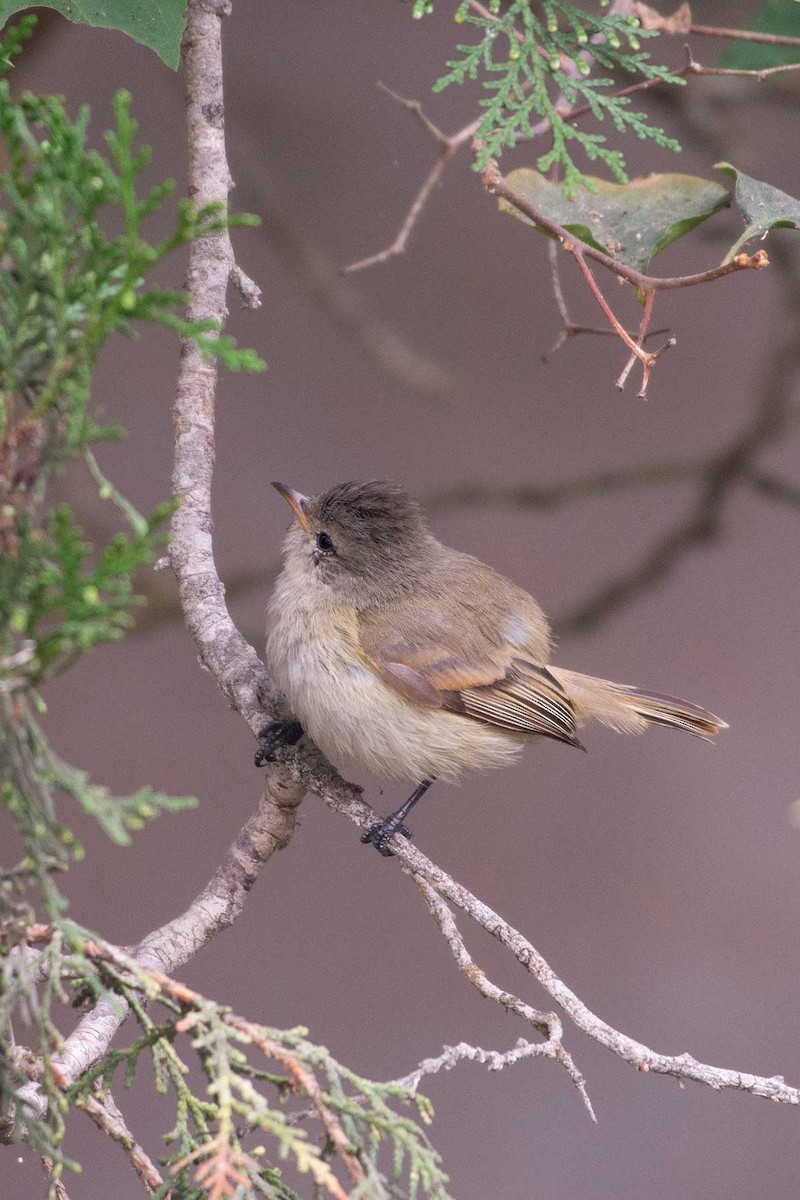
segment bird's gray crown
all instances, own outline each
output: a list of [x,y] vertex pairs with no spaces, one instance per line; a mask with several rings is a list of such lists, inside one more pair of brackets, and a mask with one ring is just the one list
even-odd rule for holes
[[373,480],[364,482],[352,481],[336,485],[315,499],[310,508],[322,526],[343,530],[353,539],[396,545],[412,540],[425,532],[425,527],[418,503],[400,486],[384,481]]

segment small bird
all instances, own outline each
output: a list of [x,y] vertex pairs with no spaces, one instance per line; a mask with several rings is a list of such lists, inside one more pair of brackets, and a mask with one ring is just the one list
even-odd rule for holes
[[269,762],[280,745],[293,744],[306,732],[335,766],[417,784],[407,803],[361,836],[388,857],[393,835],[411,836],[404,819],[434,780],[454,781],[465,770],[503,766],[527,743],[543,736],[583,749],[576,730],[592,718],[619,732],[637,733],[652,725],[676,728],[706,740],[728,725],[704,709],[674,697],[645,691],[550,665],[552,643],[547,618],[531,595],[476,558],[443,545],[431,534],[417,502],[403,489],[386,481],[346,482],[312,498],[280,483],[272,484],[295,511],[284,545],[285,561],[268,608],[267,664],[297,719],[270,723],[261,733],[256,766]]

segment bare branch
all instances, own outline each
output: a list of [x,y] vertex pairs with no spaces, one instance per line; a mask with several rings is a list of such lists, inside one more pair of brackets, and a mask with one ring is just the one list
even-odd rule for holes
[[557,1061],[565,1068],[580,1094],[592,1120],[596,1123],[596,1117],[586,1089],[585,1079],[562,1043],[563,1031],[561,1021],[555,1013],[546,1013],[535,1009],[517,997],[501,989],[489,979],[469,954],[449,907],[424,876],[412,873],[412,877],[425,898],[428,908],[449,946],[458,967],[481,995],[498,1003],[506,1010],[519,1016],[548,1039],[537,1048],[540,1055]]
[[750,31],[724,27],[707,26],[693,23],[689,28],[689,33],[694,35],[736,40],[740,40],[777,46],[800,47],[800,37],[755,31]]
[[[557,308],[563,325],[558,337],[549,350],[542,353],[541,358],[543,362],[548,361],[566,342],[570,337],[582,335],[609,336],[617,336],[616,329],[600,328],[575,323],[571,318],[562,289],[558,264],[558,245],[551,238],[548,242],[548,254],[551,271],[551,282]],[[626,331],[631,338],[637,337],[640,347],[647,338],[670,332],[667,327],[651,331],[647,329],[649,314],[646,321],[643,317],[639,330],[634,333]],[[637,357],[633,354],[620,378],[623,385]],[[617,386],[622,390],[619,380]]]
[[[286,769],[276,768],[267,775],[265,791],[257,811],[244,825],[213,876],[184,913],[146,936],[131,952],[142,968],[172,973],[194,956],[217,933],[230,926],[240,913],[260,869],[276,851],[287,845],[294,831],[296,814],[303,792],[291,779]],[[103,1056],[116,1032],[128,1015],[128,1005],[119,997],[113,1006],[101,999],[66,1039],[57,1062],[65,1083],[73,1082]],[[20,1101],[41,1115],[46,1111],[46,1100],[33,1082],[19,1090]]]
[[707,76],[750,77],[760,82],[776,74],[800,70],[800,62],[783,64],[757,69],[723,68],[715,68],[706,66],[698,62],[691,57],[691,51],[686,47],[690,60],[687,70],[689,74]]
[[79,1107],[83,1108],[98,1128],[105,1133],[115,1142],[121,1146],[143,1184],[148,1195],[152,1195],[165,1181],[147,1153],[138,1143],[128,1127],[122,1114],[110,1093],[99,1095],[81,1097],[76,1102]]
[[460,1062],[465,1060],[474,1061],[487,1066],[490,1071],[498,1071],[523,1059],[542,1056],[546,1054],[548,1043],[535,1043],[519,1038],[511,1050],[503,1052],[487,1050],[462,1042],[454,1046],[445,1046],[440,1056],[423,1059],[415,1069],[404,1076],[392,1081],[394,1085],[413,1091],[417,1089],[423,1077],[452,1069]]
[[735,1089],[793,1105],[800,1105],[800,1089],[788,1086],[780,1075],[766,1078],[700,1063],[686,1052],[677,1056],[661,1054],[614,1029],[592,1012],[558,976],[530,942],[488,907],[432,864],[430,872],[411,863],[416,854],[405,840],[396,838],[394,845],[403,840],[398,854],[413,871],[424,874],[429,884],[442,896],[456,904],[511,952],[584,1033],[641,1071],[665,1074],[702,1083],[716,1090]]
[[[646,292],[645,297],[645,305],[636,342],[637,348],[641,351],[646,336],[653,305],[654,292]],[[623,390],[627,377],[635,362],[638,355],[633,352],[617,381],[617,389]],[[642,390],[640,395],[644,394],[647,380],[643,378]]]
[[43,1170],[53,1189],[54,1200],[69,1200],[69,1196],[66,1188],[60,1175],[56,1173],[56,1165],[53,1159],[47,1155],[41,1155],[41,1162]]
[[[800,1105],[800,1089],[787,1085],[781,1076],[765,1077],[702,1063],[689,1054],[667,1055],[653,1050],[611,1026],[591,1011],[557,974],[526,937],[429,859],[415,845],[396,835],[390,845],[397,859],[415,877],[420,878],[442,898],[458,907],[506,948],[585,1034],[639,1070],[697,1082],[716,1090],[738,1090],[786,1104]],[[341,779],[315,750],[278,752],[284,761],[289,762],[298,779],[336,811],[346,816],[360,828],[368,829],[378,817],[363,800],[358,789]]]
[[481,123],[480,117],[453,135],[445,135],[424,113],[419,101],[403,98],[381,83],[382,90],[411,112],[438,144],[437,158],[413,200],[394,240],[382,250],[368,257],[350,264],[342,269],[345,273],[353,273],[385,261],[404,252],[410,235],[423,211],[432,192],[440,180],[448,163],[455,153],[475,135]]
[[751,482],[756,491],[771,498],[791,506],[800,508],[800,483],[784,480],[773,476],[757,474],[752,477]]
[[654,295],[652,290],[646,291],[644,311],[635,341],[620,323],[611,309],[585,260],[584,248],[576,242],[564,242],[564,250],[572,253],[591,291],[610,323],[613,330],[631,351],[631,356],[617,380],[617,388],[622,391],[630,371],[637,358],[642,364],[642,381],[637,398],[645,398],[651,369],[655,362],[665,351],[676,344],[676,338],[672,337],[657,350],[648,353],[643,347],[652,310]]

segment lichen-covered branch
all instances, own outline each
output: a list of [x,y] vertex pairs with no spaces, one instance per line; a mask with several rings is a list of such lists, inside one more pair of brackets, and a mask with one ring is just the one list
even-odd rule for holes
[[491,1071],[499,1071],[524,1059],[548,1056],[549,1042],[531,1042],[519,1037],[513,1049],[503,1052],[476,1047],[464,1042],[451,1046],[445,1046],[440,1055],[424,1059],[410,1072],[393,1082],[398,1086],[414,1092],[423,1078],[444,1071],[449,1071],[463,1061],[472,1061],[484,1065]]
[[[193,635],[204,666],[212,672],[228,698],[256,731],[260,720],[262,699],[276,706],[281,702],[254,650],[237,631],[226,609],[223,589],[215,567],[211,535],[211,486],[214,462],[214,415],[217,369],[193,344],[183,341],[174,410],[175,442],[173,489],[180,502],[173,519],[170,559],[177,581],[186,622]],[[220,21],[230,10],[230,4],[221,0],[195,0],[189,6],[184,48],[190,198],[197,208],[216,203],[227,214],[227,198],[232,182],[226,158]],[[187,283],[189,319],[224,321],[227,316],[227,291],[235,263],[229,232],[224,229],[191,242]]]
[[[586,1089],[586,1082],[564,1045],[562,1024],[557,1014],[536,1010],[516,996],[498,987],[473,960],[466,946],[449,907],[424,876],[412,874],[440,931],[447,942],[458,967],[481,995],[496,1002],[525,1021],[546,1038],[546,1042],[535,1044],[538,1055],[553,1059],[564,1067],[578,1090],[593,1121],[596,1117]],[[524,1056],[533,1056],[535,1050],[531,1049]]]
[[[403,837],[395,837],[392,847],[397,859],[414,876],[420,878],[441,897],[454,905],[508,949],[561,1008],[575,1025],[590,1037],[641,1071],[664,1074],[701,1083],[716,1090],[735,1089],[791,1105],[800,1105],[800,1089],[789,1085],[779,1076],[765,1077],[701,1063],[689,1054],[668,1055],[655,1051],[615,1029],[591,1011],[557,974],[527,938]],[[335,810],[346,816],[360,828],[368,829],[378,816],[363,799],[359,789],[341,779],[316,751],[279,751],[280,758],[290,764],[297,778]]]
[[148,1195],[152,1195],[165,1181],[150,1157],[140,1144],[136,1141],[114,1099],[110,1092],[101,1097],[95,1095],[83,1097],[78,1101],[79,1107],[83,1108],[96,1126],[122,1148],[143,1185]]
[[[216,934],[229,927],[238,916],[261,868],[275,852],[288,844],[294,831],[296,810],[303,793],[289,777],[285,769],[277,768],[268,776],[264,793],[257,810],[242,828],[214,874],[186,911],[144,937],[131,952],[142,968],[172,974],[187,962]],[[105,1054],[115,1034],[128,1015],[129,1007],[120,996],[111,1004],[102,998],[81,1020],[65,1041],[58,1059],[59,1071],[66,1085],[75,1081]],[[46,1100],[34,1082],[20,1090],[20,1100],[41,1116],[46,1109]]]

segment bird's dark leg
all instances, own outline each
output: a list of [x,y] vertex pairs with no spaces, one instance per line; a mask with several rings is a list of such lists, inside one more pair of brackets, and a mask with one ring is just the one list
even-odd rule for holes
[[281,720],[271,722],[262,728],[258,736],[259,745],[255,755],[255,767],[261,767],[267,763],[275,760],[275,751],[282,746],[295,744],[303,735],[304,731],[302,726],[297,720]]
[[407,838],[411,838],[411,831],[403,823],[407,815],[432,784],[435,779],[427,778],[422,780],[416,789],[404,804],[384,820],[374,824],[361,835],[361,842],[366,844],[370,843],[374,845],[381,855],[388,857],[394,854],[387,846],[394,835],[398,833]]

